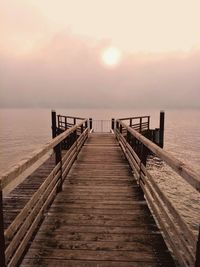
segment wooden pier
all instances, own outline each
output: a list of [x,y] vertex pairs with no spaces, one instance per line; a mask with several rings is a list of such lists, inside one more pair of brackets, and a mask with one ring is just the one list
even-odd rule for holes
[[[56,114],[52,112],[52,121],[53,139],[29,158],[21,163],[1,178],[0,227],[0,254],[1,266],[20,266],[24,267],[33,266],[77,266],[100,267],[119,266],[123,267],[134,266],[152,267],[157,266],[173,267],[179,265],[200,267],[199,256],[200,247],[197,238],[172,204],[158,186],[146,167],[147,156],[154,154],[163,160],[198,191],[200,191],[200,179],[198,175],[162,149],[163,143],[163,132],[160,133],[160,140],[157,135],[165,126],[161,119],[160,129],[150,130],[150,116],[126,118],[111,122],[111,133],[97,133],[93,132],[92,120],[62,116],[58,116],[56,121]],[[16,177],[43,157],[51,148],[55,152],[37,169],[17,186],[9,194],[4,196],[4,190]]]

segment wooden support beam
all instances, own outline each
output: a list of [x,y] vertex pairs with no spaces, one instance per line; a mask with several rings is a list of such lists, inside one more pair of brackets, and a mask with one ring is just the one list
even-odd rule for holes
[[160,113],[160,124],[159,139],[159,145],[162,149],[164,145],[164,127],[165,113],[166,112],[162,111]]
[[140,117],[139,130],[140,134],[142,131],[142,117]]
[[52,138],[55,138],[56,136],[56,127],[57,129],[56,120],[56,113],[53,109],[51,112],[52,127]]
[[92,129],[92,118],[89,118],[89,128]]
[[111,129],[114,130],[115,126],[115,120],[116,119],[112,118],[111,125]]

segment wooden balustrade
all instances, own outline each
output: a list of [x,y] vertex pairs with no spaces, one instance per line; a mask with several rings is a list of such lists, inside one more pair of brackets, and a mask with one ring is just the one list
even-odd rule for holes
[[[199,266],[199,257],[196,251],[199,251],[199,240],[197,244],[197,238],[186,223],[183,218],[165,194],[159,187],[154,178],[149,172],[146,166],[146,158],[150,153],[161,159],[179,175],[191,185],[200,193],[200,176],[185,164],[155,144],[140,133],[125,123],[124,120],[117,120],[115,133],[121,147],[132,169],[135,178],[142,189],[147,200],[166,238],[181,266]],[[161,126],[164,131],[164,119],[162,116],[161,121]],[[130,118],[124,118],[127,120]],[[163,141],[163,135],[162,137],[162,143]]]
[[[0,180],[0,257],[1,267],[6,267],[4,266],[12,267],[16,266],[20,258],[24,252],[28,244],[28,243],[43,217],[45,211],[53,200],[55,196],[62,188],[62,184],[81,148],[88,136],[87,119],[81,119],[81,122],[64,131],[64,132],[58,135],[55,112],[52,112],[52,132],[53,140],[50,141],[40,149],[36,151],[27,159],[22,161],[9,172],[3,175]],[[20,175],[35,163],[39,161],[45,154],[49,153],[53,148],[55,155],[55,166],[48,176],[40,186],[38,190],[32,195],[27,203],[20,211],[9,226],[4,230],[3,211],[3,202],[2,193],[4,189]],[[67,150],[62,152],[62,143],[67,140],[68,144]],[[80,118],[75,118],[74,123]],[[74,118],[68,116],[66,118]]]
[[[17,265],[20,258],[24,252],[27,246],[29,241],[43,218],[45,212],[58,192],[62,190],[62,185],[71,167],[88,136],[89,131],[95,128],[95,120],[76,117],[57,115],[53,110],[52,115],[52,137],[54,138],[41,148],[33,153],[30,157],[22,161],[10,171],[2,176],[0,180],[0,261],[2,267],[8,266],[13,267]],[[164,161],[170,167],[200,193],[200,176],[185,164],[171,155],[171,154],[162,149],[164,137],[164,113],[161,111],[160,120],[160,129],[150,130],[150,116],[124,118],[116,120],[106,121],[107,127],[115,131],[116,137],[133,171],[133,174],[138,184],[142,189],[150,207],[159,225],[163,232],[168,243],[173,251],[181,266],[185,267],[192,266],[199,267],[200,257],[199,258],[200,242],[191,230],[179,212],[174,206],[166,195],[160,188],[153,176],[149,171],[146,165],[148,155],[152,154]],[[32,194],[27,202],[8,226],[4,229],[3,197],[2,195],[4,190],[8,186],[30,167],[37,162],[50,151],[54,153],[55,161],[54,166],[37,190]],[[159,139],[157,142],[155,137],[158,133]],[[101,129],[103,129],[102,122],[100,120]]]

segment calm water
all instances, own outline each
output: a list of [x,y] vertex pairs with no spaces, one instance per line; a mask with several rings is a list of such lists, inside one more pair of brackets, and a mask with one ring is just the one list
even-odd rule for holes
[[[46,142],[51,138],[51,111],[47,109],[0,109],[0,173],[9,170],[10,167],[27,156]],[[200,174],[200,110],[166,110],[165,133],[165,149],[181,160],[188,164],[188,165]],[[166,193],[181,212],[192,229],[196,232],[200,221],[200,197],[193,189],[170,169],[161,163],[159,168],[152,168],[153,173],[160,185],[166,192]],[[95,119],[105,119],[134,116],[139,115],[151,115],[151,128],[159,127],[159,110],[110,110],[106,109],[102,110],[84,110],[57,110],[57,113],[85,117],[91,117]]]

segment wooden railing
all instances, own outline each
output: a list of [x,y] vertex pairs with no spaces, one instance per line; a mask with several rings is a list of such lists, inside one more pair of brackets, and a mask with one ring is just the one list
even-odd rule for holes
[[[8,173],[2,176],[0,180],[0,257],[1,267],[7,266],[11,267],[16,266],[35,230],[38,226],[43,217],[44,212],[50,204],[57,193],[62,189],[62,185],[64,180],[79,152],[81,148],[88,136],[88,131],[87,120],[84,119],[79,123],[73,126],[57,136],[56,135],[55,120],[56,114],[52,111],[52,121],[53,139],[27,159],[21,162]],[[26,170],[41,159],[41,158],[54,149],[55,157],[55,166],[51,172],[38,189],[30,198],[26,205],[22,208],[10,225],[4,230],[3,211],[3,192],[5,188]],[[63,144],[67,140],[68,145],[67,150],[62,152]]]
[[147,200],[162,230],[167,241],[174,253],[181,266],[191,266],[200,267],[200,239],[197,243],[197,238],[186,223],[184,219],[173,205],[164,192],[160,188],[152,175],[147,169],[146,164],[147,156],[152,153],[162,160],[199,192],[200,192],[200,176],[192,170],[186,165],[158,146],[134,129],[126,124],[121,120],[117,120],[115,132],[120,145],[133,171],[135,179],[137,180],[138,184],[142,189]]
[[64,131],[77,124],[82,122],[82,121],[86,119],[84,118],[77,117],[67,116],[61,115],[57,115],[58,127],[60,129]]
[[150,116],[137,116],[137,117],[121,118],[120,121],[122,121],[137,131],[140,132],[140,133],[150,129]]

